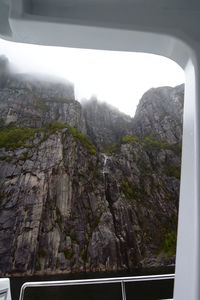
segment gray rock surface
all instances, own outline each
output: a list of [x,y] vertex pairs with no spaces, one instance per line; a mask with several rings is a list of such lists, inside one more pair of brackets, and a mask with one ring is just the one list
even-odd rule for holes
[[136,111],[135,117],[133,121],[133,132],[140,136],[153,135],[157,137],[162,140],[166,140],[170,143],[175,143],[179,141],[182,137],[182,123],[183,111],[184,89],[184,85],[181,85],[174,88],[168,87],[153,88],[145,93],[140,101]]
[[[43,77],[38,79],[37,77],[23,74],[8,74],[3,80],[4,84],[0,90],[0,114],[1,122],[7,125],[13,122],[21,126],[37,127],[41,127],[45,124],[50,123],[56,120],[66,123],[83,131],[86,132],[85,120],[84,119],[80,103],[74,99],[74,88],[72,84],[68,82],[62,82],[60,83],[58,79],[48,78]],[[6,59],[4,59],[2,63],[0,62],[0,67]]]
[[0,55],[0,88],[1,88],[6,84],[7,78],[10,72],[9,63],[9,62],[6,56],[2,55]]
[[[0,114],[1,118],[0,139],[0,275],[9,275],[56,274],[63,273],[113,271],[130,271],[136,268],[174,265],[180,177],[183,95],[183,85],[176,88],[162,88],[151,90],[145,94],[139,104],[135,118],[133,119],[104,104],[100,104],[93,100],[85,104],[82,111],[81,105],[74,100],[73,87],[38,81],[32,83],[22,82],[21,78],[15,75],[0,88]],[[13,134],[17,128],[25,133],[25,127],[30,127],[30,136],[19,144],[17,140],[13,140]],[[103,146],[109,146],[106,153],[102,151]],[[53,127],[45,127],[47,123]],[[91,142],[85,134],[90,136]],[[92,144],[96,143],[96,149]]]
[[87,131],[88,135],[92,140],[95,145],[102,149],[103,147],[111,145],[118,141],[125,135],[131,133],[131,126],[132,118],[129,116],[122,113],[117,109],[106,103],[102,103],[98,101],[95,97],[94,97],[87,101],[86,100],[82,102],[83,111],[86,121]]

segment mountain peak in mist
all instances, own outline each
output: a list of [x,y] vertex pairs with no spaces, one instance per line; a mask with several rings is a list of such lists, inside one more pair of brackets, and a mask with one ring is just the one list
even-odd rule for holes
[[125,135],[130,133],[130,129],[132,118],[129,116],[121,112],[115,107],[105,102],[98,101],[97,97],[93,97],[89,100],[85,100],[81,102],[84,116],[86,120],[86,125],[88,134],[92,141],[101,148],[107,145],[111,145],[122,138]]
[[0,87],[4,86],[5,83],[10,72],[10,66],[9,61],[7,57],[3,55],[1,55],[0,58]]

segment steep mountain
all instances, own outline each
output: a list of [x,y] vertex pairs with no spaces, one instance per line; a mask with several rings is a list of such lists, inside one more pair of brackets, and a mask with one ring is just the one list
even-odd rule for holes
[[83,112],[86,120],[87,133],[95,145],[102,149],[102,148],[106,146],[110,146],[120,140],[123,136],[131,133],[131,126],[132,118],[129,116],[122,113],[117,109],[106,103],[102,103],[98,101],[95,97],[94,97],[89,100],[82,101]]
[[0,115],[1,121],[7,125],[11,123],[14,123],[20,126],[27,126],[35,128],[39,128],[46,124],[50,123],[56,120],[63,122],[82,130],[84,132],[86,132],[85,123],[80,103],[74,99],[74,88],[72,84],[68,82],[60,82],[59,79],[41,77],[39,79],[35,76],[24,74],[11,74],[7,73],[6,79],[4,78],[0,92],[0,97],[1,101],[0,108]]
[[0,57],[0,88],[4,86],[6,84],[7,78],[9,75],[10,71],[10,67],[9,62],[6,56],[2,55]]
[[[1,116],[0,139],[0,269],[1,275],[10,274],[14,275],[53,274],[77,272],[114,271],[131,271],[137,268],[154,266],[159,267],[174,264],[175,255],[181,156],[181,140],[183,93],[183,87],[150,90],[151,97],[144,96],[139,104],[134,120],[107,105],[93,100],[81,106],[74,98],[73,86],[68,83],[66,85],[39,80],[24,79],[24,75],[11,75],[0,89],[0,112]],[[168,105],[160,102],[168,101]]]
[[153,88],[145,93],[140,101],[136,111],[135,117],[133,121],[133,132],[137,135],[144,137],[148,135],[153,135],[160,139],[164,141],[166,140],[170,143],[175,143],[180,141],[182,136],[182,127],[183,107],[184,91],[184,87],[185,86],[181,85],[174,88],[170,87]]

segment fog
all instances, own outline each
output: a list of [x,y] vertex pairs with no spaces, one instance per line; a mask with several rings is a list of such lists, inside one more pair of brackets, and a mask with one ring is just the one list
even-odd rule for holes
[[0,55],[5,55],[9,60],[12,66],[12,71],[20,73],[30,73],[47,80],[53,80],[54,77],[56,81],[65,80],[74,83],[76,99],[80,101],[83,98],[88,99],[95,95],[101,101],[106,102],[116,107],[121,111],[132,116],[134,115],[138,103],[143,94],[149,89],[153,87],[164,86],[175,86],[184,82],[184,72],[176,63],[166,58],[159,56],[141,53],[122,52],[95,50],[79,49],[22,44],[0,40]]

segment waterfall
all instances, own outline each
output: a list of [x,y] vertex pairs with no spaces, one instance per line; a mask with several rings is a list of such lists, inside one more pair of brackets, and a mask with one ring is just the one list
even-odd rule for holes
[[108,158],[109,157],[105,154],[103,154],[104,159],[103,168],[102,172],[103,174],[104,175],[108,173],[108,168],[106,166]]
[[104,165],[105,167],[107,162],[108,156],[106,154],[103,154],[104,158]]

